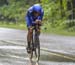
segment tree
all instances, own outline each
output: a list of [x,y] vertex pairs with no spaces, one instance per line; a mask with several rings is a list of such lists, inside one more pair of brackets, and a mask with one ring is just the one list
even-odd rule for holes
[[62,13],[63,8],[62,4],[62,0],[60,0],[60,4],[61,16],[62,19],[63,15],[63,11]]
[[41,0],[38,0],[39,3],[41,3]]
[[8,0],[0,0],[0,6],[4,5],[8,5]]

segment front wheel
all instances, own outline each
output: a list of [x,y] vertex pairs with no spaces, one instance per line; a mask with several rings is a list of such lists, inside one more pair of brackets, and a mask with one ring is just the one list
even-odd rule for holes
[[31,48],[30,53],[28,53],[28,56],[30,60],[30,62],[32,62],[33,54],[33,41],[32,41],[30,46]]
[[38,62],[40,58],[40,46],[38,46],[35,51],[36,61]]
[[35,51],[36,61],[38,62],[40,58],[40,45],[39,38],[40,37],[36,36],[35,41]]

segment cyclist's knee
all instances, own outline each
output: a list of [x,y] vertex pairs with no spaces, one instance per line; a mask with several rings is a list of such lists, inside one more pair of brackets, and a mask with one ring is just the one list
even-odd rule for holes
[[28,33],[27,37],[30,42],[32,35],[32,30],[30,29],[28,29]]
[[32,34],[33,30],[32,28],[29,28],[28,31],[29,34]]

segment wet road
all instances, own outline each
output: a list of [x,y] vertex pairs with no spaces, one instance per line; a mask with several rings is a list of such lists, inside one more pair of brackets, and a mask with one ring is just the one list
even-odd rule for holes
[[[45,34],[41,34],[40,38],[41,42],[41,55],[40,64],[38,65],[75,65],[75,37],[68,36],[67,38],[67,36],[51,35]],[[18,65],[16,64],[21,65],[29,65],[29,62],[25,47],[26,47],[26,36],[27,32],[23,30],[17,30],[4,28],[0,28],[0,65]]]

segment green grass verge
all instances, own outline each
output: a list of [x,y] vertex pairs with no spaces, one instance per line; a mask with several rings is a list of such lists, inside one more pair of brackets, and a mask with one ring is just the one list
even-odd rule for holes
[[12,23],[10,24],[4,24],[0,23],[0,27],[7,28],[19,29],[23,30],[27,28],[26,27],[24,24],[17,24],[17,25]]
[[[75,36],[75,32],[69,32],[61,29],[55,28],[51,28],[50,26],[46,25],[45,27],[45,25],[41,27],[43,33],[50,34],[65,35],[66,36]],[[0,23],[0,27],[6,28],[10,28],[23,30],[27,30],[27,29],[26,25],[22,24],[16,24],[18,25],[14,24],[4,24]],[[48,29],[45,29],[46,28]]]
[[75,32],[70,32],[63,30],[59,30],[55,29],[54,31],[52,30],[43,30],[43,33],[52,34],[62,35],[67,36],[75,36]]
[[52,34],[60,35],[69,36],[75,36],[75,32],[73,30],[73,32],[66,30],[63,29],[59,27],[55,28],[56,27],[51,27],[50,24],[45,24],[42,28],[43,33]]

